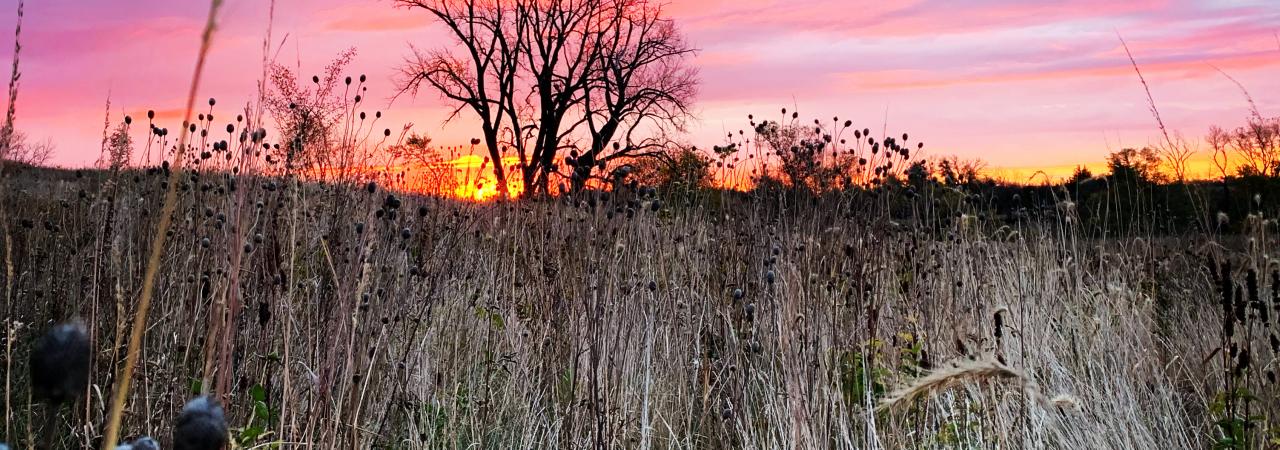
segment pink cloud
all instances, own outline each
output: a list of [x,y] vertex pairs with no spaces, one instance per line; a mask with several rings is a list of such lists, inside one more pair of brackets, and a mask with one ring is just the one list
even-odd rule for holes
[[[1052,81],[1070,78],[1086,78],[1136,76],[1130,62],[1126,60],[1103,65],[1080,67],[1054,68],[1021,72],[1011,72],[984,74],[967,74],[955,76],[939,76],[934,72],[912,70],[852,73],[844,75],[855,87],[865,89],[922,89],[968,85]],[[1176,78],[1199,78],[1218,75],[1218,69],[1229,70],[1249,70],[1280,65],[1280,60],[1275,53],[1256,52],[1245,54],[1183,60],[1170,60],[1140,63],[1139,67],[1146,76],[1161,74]]]
[[322,29],[327,30],[349,32],[392,32],[420,28],[430,25],[430,17],[423,12],[401,7],[392,8],[385,5],[379,8],[370,8],[366,5],[351,6],[345,5],[321,11],[316,14],[323,25]]

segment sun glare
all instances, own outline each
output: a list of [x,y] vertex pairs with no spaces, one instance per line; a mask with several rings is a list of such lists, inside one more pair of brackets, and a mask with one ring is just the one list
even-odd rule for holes
[[[458,199],[479,202],[483,202],[502,198],[503,193],[490,165],[491,161],[487,158],[476,155],[467,155],[426,168],[429,171],[447,170],[455,175],[453,178],[455,185],[451,191],[452,197]],[[506,194],[508,198],[519,198],[524,191],[523,184],[519,177],[518,171],[519,163],[517,157],[506,157],[501,160],[507,175],[507,185]]]

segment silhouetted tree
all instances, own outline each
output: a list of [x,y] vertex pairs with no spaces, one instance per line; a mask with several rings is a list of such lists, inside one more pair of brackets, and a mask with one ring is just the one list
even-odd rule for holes
[[1077,185],[1085,181],[1089,180],[1093,178],[1093,174],[1087,167],[1081,166],[1077,166],[1068,182],[1072,185]]
[[1280,176],[1280,117],[1270,119],[1255,115],[1249,119],[1246,125],[1237,129],[1231,133],[1228,142],[1242,161],[1238,170],[1241,176],[1274,177]]
[[1164,175],[1160,172],[1161,160],[1156,151],[1149,147],[1141,149],[1126,148],[1112,153],[1106,158],[1111,177],[1121,182],[1138,183],[1146,184],[1163,180]]
[[666,131],[683,131],[698,85],[697,71],[686,61],[693,51],[684,40],[673,21],[664,17],[660,6],[641,1],[617,1],[612,4],[611,19],[614,23],[605,30],[600,45],[603,52],[585,92],[585,117],[591,144],[576,160],[574,183],[580,185],[593,168],[617,158],[652,155],[668,146],[670,142],[665,139]]
[[[465,109],[473,110],[481,121],[481,133],[491,161],[500,162],[508,149],[515,151],[526,193],[547,192],[551,175],[558,173],[557,162],[561,150],[576,149],[571,164],[584,179],[610,159],[638,155],[656,147],[631,133],[647,124],[677,125],[686,117],[696,84],[694,72],[685,65],[691,50],[661,8],[642,0],[396,0],[399,6],[426,11],[449,30],[455,47],[413,52],[414,56],[402,69],[401,92],[416,93],[425,85],[457,105],[450,119]],[[506,186],[508,168],[500,163],[492,165],[499,186]]]
[[13,162],[30,165],[42,165],[47,164],[51,157],[55,147],[51,139],[46,139],[39,141],[32,141],[27,134],[21,131],[14,131],[11,136],[8,148],[0,147],[0,158],[7,162]]
[[510,118],[519,118],[519,114],[507,111],[517,103],[516,76],[519,65],[520,39],[526,24],[517,18],[510,2],[473,0],[396,0],[396,6],[425,11],[446,27],[456,48],[441,48],[425,51],[413,48],[413,57],[401,68],[400,91],[416,95],[424,86],[436,91],[445,99],[457,105],[445,121],[454,119],[465,109],[472,110],[480,121],[481,139],[493,164],[493,169],[498,188],[505,194],[507,189],[506,167],[501,163],[503,152],[500,133],[505,129],[514,134],[521,133],[523,128],[519,123],[508,125],[504,122]]

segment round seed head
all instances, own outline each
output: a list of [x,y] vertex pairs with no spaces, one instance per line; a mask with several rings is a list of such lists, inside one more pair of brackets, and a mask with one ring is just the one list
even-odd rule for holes
[[149,436],[142,436],[130,442],[117,446],[115,450],[160,450],[159,443]]
[[30,356],[30,371],[32,395],[36,400],[44,401],[53,406],[72,402],[83,394],[87,386],[90,355],[90,347],[88,338],[83,326],[78,323],[64,323],[55,326],[37,342]]
[[179,417],[173,431],[173,450],[221,450],[227,443],[227,426],[222,407],[215,401],[206,396],[200,396],[187,403]]

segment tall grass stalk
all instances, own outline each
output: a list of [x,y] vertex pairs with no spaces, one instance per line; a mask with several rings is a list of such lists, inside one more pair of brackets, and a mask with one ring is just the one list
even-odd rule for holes
[[[14,268],[13,261],[12,238],[8,224],[9,219],[5,205],[5,183],[3,178],[4,168],[4,158],[12,149],[17,96],[20,77],[21,28],[24,11],[24,0],[19,0],[17,4],[17,19],[14,35],[14,49],[11,74],[8,87],[8,101],[3,128],[0,128],[0,225],[3,229],[5,281],[4,288],[4,309],[5,317],[12,317],[12,297]],[[5,320],[6,348],[5,389],[4,404],[5,436],[9,435],[12,410],[10,395],[11,379],[10,346],[17,325]]]

